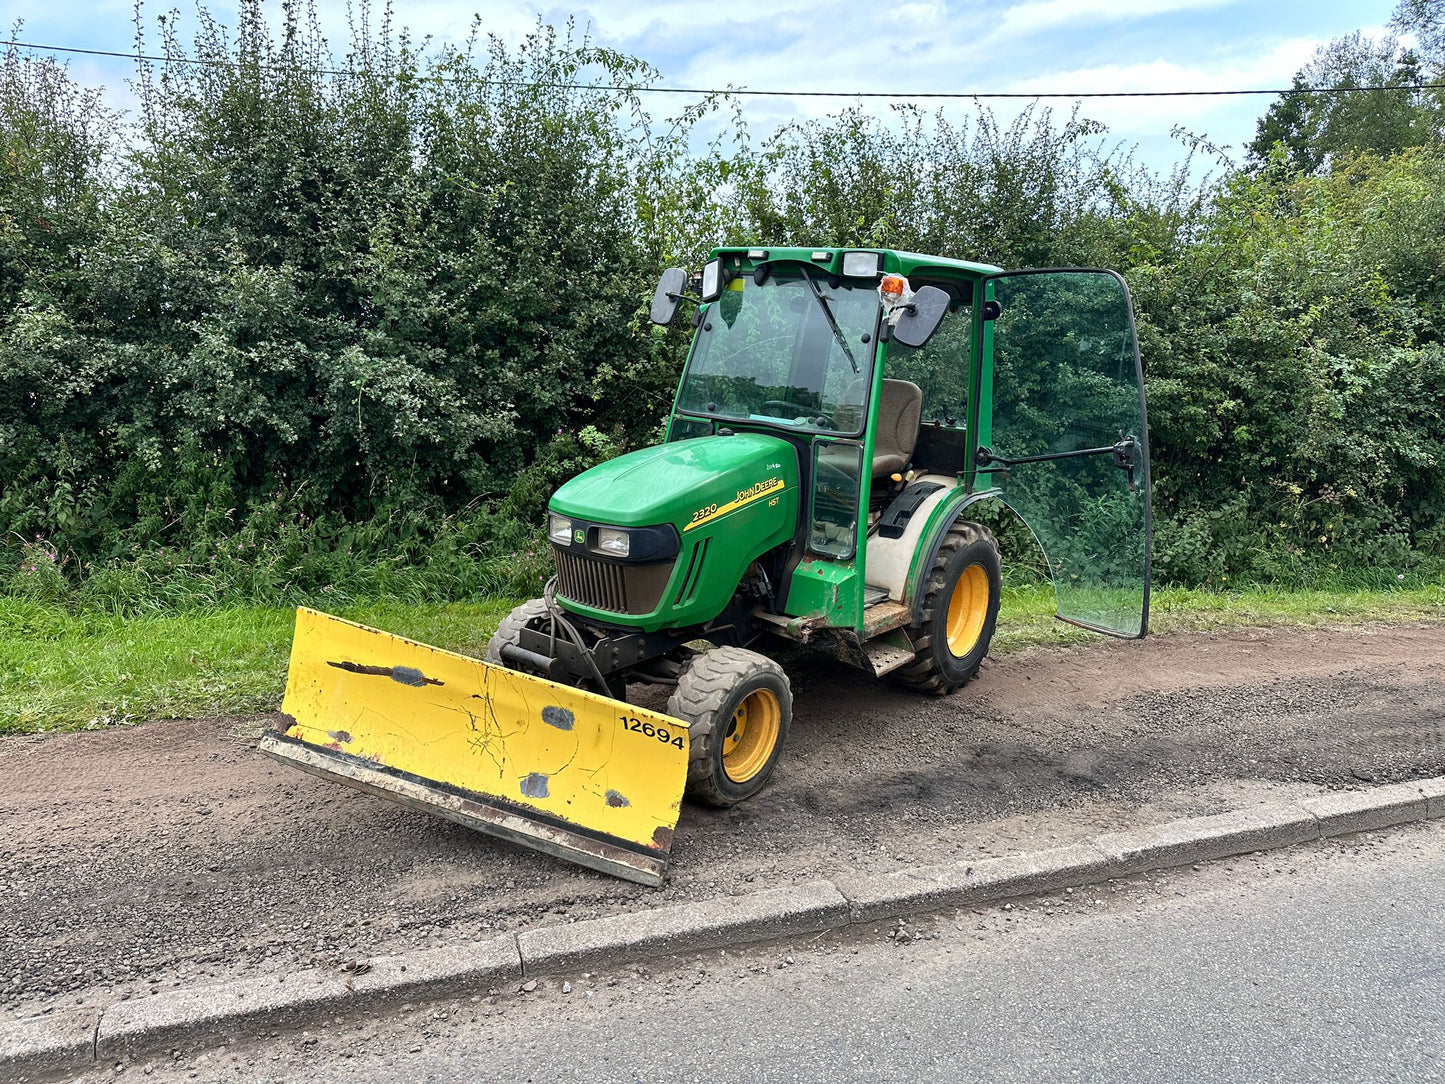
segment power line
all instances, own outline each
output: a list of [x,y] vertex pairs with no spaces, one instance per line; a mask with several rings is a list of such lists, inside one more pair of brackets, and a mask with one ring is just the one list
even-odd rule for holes
[[[645,86],[564,82],[486,80],[491,85],[654,94],[721,95],[764,97],[859,98],[924,100],[949,99],[1072,99],[1210,97],[1378,92],[1406,92],[1445,89],[1445,83],[1423,83],[1313,88],[1252,88],[1248,89],[1078,92],[1044,91],[1032,92],[923,92],[797,90],[765,90],[741,88],[708,88]],[[0,45],[35,50],[163,63],[187,64],[208,67],[241,67],[238,61],[181,57],[89,49],[3,40]],[[252,66],[265,70],[290,71],[313,75],[353,76],[365,74],[365,70],[310,68],[259,63]]]

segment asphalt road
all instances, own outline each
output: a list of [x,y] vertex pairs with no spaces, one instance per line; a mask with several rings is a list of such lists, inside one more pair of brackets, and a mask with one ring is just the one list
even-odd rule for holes
[[[938,916],[919,928],[889,926],[670,962],[655,969],[546,979],[533,990],[407,1008],[237,1048],[122,1067],[152,1080],[425,1081],[1042,1081],[1441,1081],[1445,1074],[1445,827],[1438,822],[1382,834],[1333,841],[1116,883],[1045,899]],[[88,1079],[114,1078],[117,1066],[108,1066]]]

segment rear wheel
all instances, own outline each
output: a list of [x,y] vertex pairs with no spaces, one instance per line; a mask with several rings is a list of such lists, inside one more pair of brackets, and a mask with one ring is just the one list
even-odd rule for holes
[[759,653],[739,648],[721,646],[690,658],[668,703],[668,713],[689,723],[688,797],[720,808],[733,805],[761,791],[776,767],[790,727],[792,702],[789,681],[779,664]]
[[976,675],[994,632],[1001,590],[1000,559],[996,540],[985,526],[962,520],[950,527],[930,568],[925,587],[922,620],[912,629],[916,660],[893,672],[896,681],[911,688],[934,694],[951,693]]

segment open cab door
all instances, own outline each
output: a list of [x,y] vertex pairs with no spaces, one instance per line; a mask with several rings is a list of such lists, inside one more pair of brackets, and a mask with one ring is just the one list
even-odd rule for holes
[[1147,634],[1151,565],[1152,518],[1146,406],[1132,306],[1125,280],[1112,271],[1086,269],[1019,271],[986,278],[981,355],[984,360],[977,464],[1034,533],[1049,563],[1059,619],[1109,635],[1133,638]]

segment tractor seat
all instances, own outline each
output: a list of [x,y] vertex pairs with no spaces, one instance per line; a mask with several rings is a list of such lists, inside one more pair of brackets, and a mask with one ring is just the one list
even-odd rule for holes
[[902,470],[911,459],[919,433],[923,394],[920,388],[912,382],[895,379],[883,379],[874,446],[872,473],[874,477],[886,476]]

